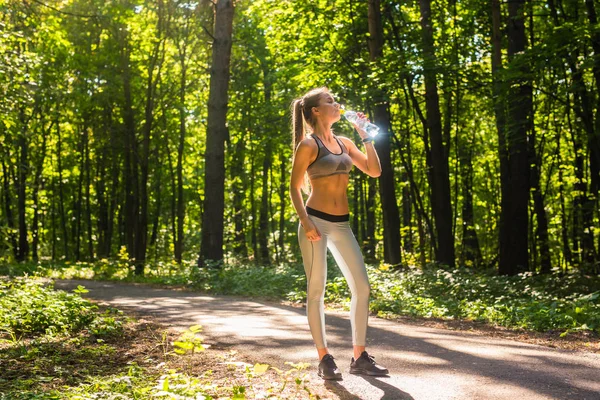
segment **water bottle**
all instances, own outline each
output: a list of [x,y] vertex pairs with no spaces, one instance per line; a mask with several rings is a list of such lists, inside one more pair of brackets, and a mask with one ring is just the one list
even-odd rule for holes
[[379,128],[375,125],[373,123],[369,122],[365,119],[359,119],[358,114],[354,111],[346,110],[348,111],[342,109],[341,111],[346,119],[350,122],[355,124],[361,128],[361,129],[365,130],[370,137],[375,137],[379,132]]

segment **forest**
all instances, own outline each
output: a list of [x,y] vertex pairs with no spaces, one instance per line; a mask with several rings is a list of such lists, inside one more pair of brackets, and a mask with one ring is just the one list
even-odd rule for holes
[[[495,271],[499,274],[570,272],[597,275],[600,271],[600,37],[597,1],[553,0],[532,1],[424,0],[415,1],[293,0],[0,0],[0,257],[3,263],[96,261],[126,257],[137,275],[143,275],[153,260],[189,261],[202,266],[247,263],[266,266],[298,261],[297,216],[288,198],[292,153],[290,103],[312,88],[326,86],[346,108],[364,111],[381,130],[375,144],[384,170],[377,180],[354,169],[350,177],[351,225],[369,263],[385,263],[397,268],[433,265]],[[335,133],[360,141],[350,124],[341,121],[334,126]]]

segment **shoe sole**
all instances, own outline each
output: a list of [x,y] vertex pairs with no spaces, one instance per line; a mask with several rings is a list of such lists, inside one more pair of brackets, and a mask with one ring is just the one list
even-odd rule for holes
[[388,376],[390,371],[386,372],[375,372],[362,369],[350,369],[350,374],[360,375],[377,376]]
[[343,379],[341,375],[338,377],[339,376],[329,378],[322,376],[324,375],[320,372],[318,372],[318,376],[325,380],[329,380],[340,381]]

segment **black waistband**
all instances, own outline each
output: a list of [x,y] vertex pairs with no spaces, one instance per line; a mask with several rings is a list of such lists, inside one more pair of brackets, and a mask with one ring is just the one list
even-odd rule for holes
[[307,214],[311,215],[330,222],[344,222],[349,221],[349,214],[341,215],[334,215],[313,209],[307,206],[306,208]]

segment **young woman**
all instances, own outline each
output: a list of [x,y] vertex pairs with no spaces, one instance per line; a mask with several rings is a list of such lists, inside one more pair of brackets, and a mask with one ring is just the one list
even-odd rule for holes
[[[341,374],[327,348],[324,319],[324,298],[327,264],[327,247],[330,250],[347,281],[352,293],[351,310],[351,321],[354,356],[351,361],[350,373],[376,376],[387,375],[388,370],[377,364],[365,350],[369,305],[370,288],[362,253],[349,225],[349,210],[347,192],[350,171],[353,165],[373,178],[381,175],[381,166],[372,140],[365,131],[354,125],[362,139],[367,155],[360,151],[350,139],[334,135],[331,126],[340,119],[340,107],[327,88],[316,88],[292,103],[294,155],[290,186],[291,200],[300,220],[298,235],[307,281],[307,313],[310,330],[317,348],[319,359],[318,375],[325,379],[340,380]],[[310,193],[305,207],[301,191],[307,187],[305,177],[307,173],[310,184]],[[304,127],[308,128],[309,136],[305,136]],[[358,114],[360,118],[365,119],[364,114]]]

